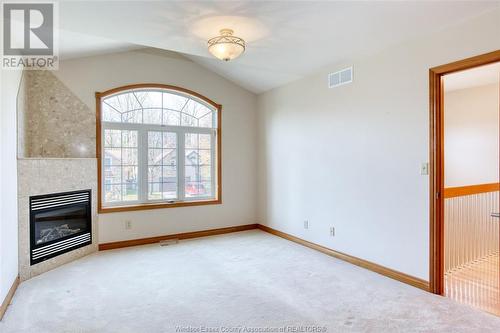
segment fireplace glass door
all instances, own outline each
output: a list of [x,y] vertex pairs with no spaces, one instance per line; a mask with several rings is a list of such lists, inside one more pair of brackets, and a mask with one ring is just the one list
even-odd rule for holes
[[64,239],[69,236],[87,232],[89,226],[87,220],[87,206],[84,204],[75,204],[75,205],[59,207],[58,208],[34,213],[34,219],[35,233],[34,237],[35,245],[43,245],[50,242]]
[[91,244],[91,227],[92,223],[91,210],[91,190],[85,190],[73,192],[59,193],[40,196],[35,196],[30,198],[31,265],[37,263],[83,246]]

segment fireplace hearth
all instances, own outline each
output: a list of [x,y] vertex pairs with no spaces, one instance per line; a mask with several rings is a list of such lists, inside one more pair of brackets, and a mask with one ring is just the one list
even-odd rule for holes
[[92,233],[91,190],[78,191],[61,193],[30,197],[30,212],[31,266],[48,259],[90,244],[92,243]]

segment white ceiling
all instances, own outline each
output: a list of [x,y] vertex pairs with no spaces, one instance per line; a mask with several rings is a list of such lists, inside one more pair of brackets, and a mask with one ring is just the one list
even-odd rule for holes
[[117,41],[113,39],[90,35],[82,33],[59,29],[59,53],[62,60],[108,53],[131,50],[136,49],[143,48],[143,46],[131,44],[126,42]]
[[500,79],[500,62],[491,64],[455,73],[449,74],[444,76],[444,86],[446,92],[451,91],[475,87],[485,85],[499,83]]
[[[295,80],[324,66],[357,56],[367,55],[399,42],[428,34],[500,7],[500,2],[482,1],[459,2],[413,1],[392,2],[324,1],[247,1],[243,2],[199,1],[64,1],[59,4],[60,16],[60,25],[63,30],[83,34],[87,38],[74,38],[71,42],[61,41],[62,57],[111,51],[128,47],[135,48],[141,45],[179,52],[253,92],[259,93]],[[243,56],[229,63],[222,62],[211,57],[206,50],[206,40],[218,34],[219,28],[230,28],[247,41],[247,50]]]

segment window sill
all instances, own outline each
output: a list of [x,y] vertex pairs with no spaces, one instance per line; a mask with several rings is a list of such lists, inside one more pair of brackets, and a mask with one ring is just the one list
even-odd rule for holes
[[131,211],[146,210],[157,209],[172,208],[181,207],[194,206],[213,205],[222,204],[222,200],[218,199],[211,199],[209,200],[189,201],[169,203],[157,203],[134,205],[121,206],[103,207],[99,207],[98,212],[100,214],[110,213]]

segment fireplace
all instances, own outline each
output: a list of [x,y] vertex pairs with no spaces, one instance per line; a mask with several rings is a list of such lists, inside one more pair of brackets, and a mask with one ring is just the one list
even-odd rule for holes
[[91,190],[77,191],[30,197],[30,242],[31,266],[45,260],[87,245],[92,244],[92,234],[91,227],[92,223],[91,202]]

